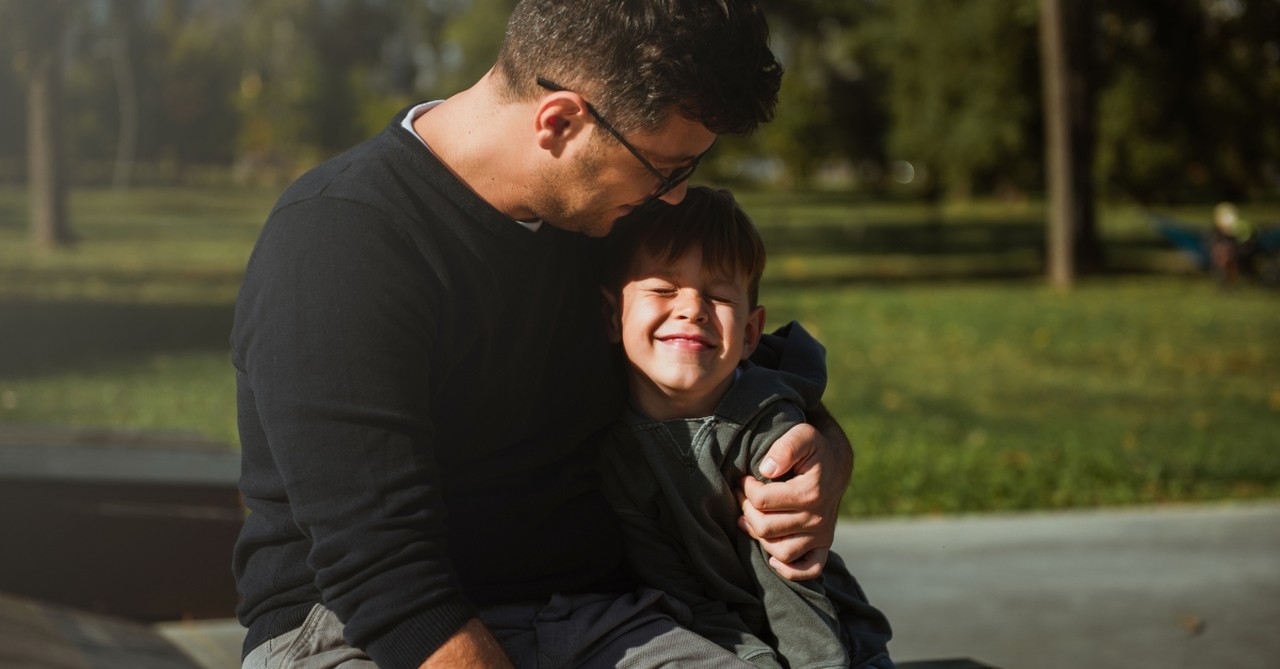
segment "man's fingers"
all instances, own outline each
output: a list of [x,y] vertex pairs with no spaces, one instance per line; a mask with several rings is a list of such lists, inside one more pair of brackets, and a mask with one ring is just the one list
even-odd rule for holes
[[[761,483],[747,476],[743,482],[743,493],[740,498],[742,514],[739,519],[739,526],[752,537],[761,543],[762,547],[777,563],[775,570],[788,580],[808,580],[820,574],[833,538],[821,516],[812,513],[803,505],[794,503],[797,499],[806,497],[803,486],[789,486],[787,482]],[[773,509],[767,511],[760,508],[761,503]]]
[[755,538],[775,539],[794,534],[821,529],[823,524],[820,517],[803,510],[766,512],[761,510],[748,497],[741,504],[743,528]]
[[748,476],[743,479],[742,490],[745,501],[740,498],[740,503],[748,502],[754,507],[762,512],[771,513],[815,508],[820,500],[821,489],[816,485],[816,475],[807,474],[785,481],[777,481],[766,484]]
[[815,550],[826,550],[814,535],[804,534],[795,534],[775,539],[759,539],[760,543],[766,552],[774,559],[784,564],[790,565],[794,568],[796,562],[803,559]]
[[825,565],[830,549],[814,549],[800,558],[790,563],[785,563],[774,557],[770,558],[769,564],[779,575],[788,580],[795,581],[811,580],[820,576]]
[[[759,529],[748,524],[746,516],[741,516],[738,521],[739,528],[756,540],[767,554],[781,563],[789,565],[791,569],[807,569],[796,565],[796,562],[809,556],[818,562],[819,570],[826,560],[825,552],[830,548],[831,541],[823,538],[820,525],[814,525],[818,532],[791,532],[772,535],[762,534]],[[815,551],[824,551],[820,554]]]

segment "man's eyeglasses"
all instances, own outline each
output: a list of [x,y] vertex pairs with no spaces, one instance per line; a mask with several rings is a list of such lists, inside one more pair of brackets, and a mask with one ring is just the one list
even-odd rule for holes
[[[652,165],[637,149],[596,110],[594,106],[584,100],[587,110],[597,123],[614,137],[634,156],[641,162],[644,166],[659,182],[659,188],[647,199],[652,200],[660,198],[691,177],[706,152],[695,157],[690,164],[672,170],[669,175],[665,174]],[[546,79],[539,77],[535,81],[540,87],[552,91],[568,91],[570,90]]]

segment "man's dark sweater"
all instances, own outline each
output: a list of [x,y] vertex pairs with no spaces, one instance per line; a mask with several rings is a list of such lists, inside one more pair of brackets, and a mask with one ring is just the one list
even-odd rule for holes
[[243,456],[241,488],[250,512],[234,553],[234,570],[243,599],[237,615],[249,629],[244,651],[300,624],[312,604],[323,603],[345,623],[347,642],[364,650],[382,667],[416,666],[482,606],[502,602],[543,600],[553,593],[620,590],[621,549],[614,519],[597,490],[588,438],[616,418],[622,393],[602,328],[594,266],[599,241],[547,227],[532,233],[488,205],[451,174],[397,119],[381,135],[309,172],[288,190],[271,213],[250,261],[237,305],[232,340]]

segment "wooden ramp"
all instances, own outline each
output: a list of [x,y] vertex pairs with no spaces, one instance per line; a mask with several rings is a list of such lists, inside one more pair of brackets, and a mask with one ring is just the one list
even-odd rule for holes
[[190,433],[11,426],[0,426],[0,527],[6,528],[5,548],[0,551],[0,592],[138,621],[155,621],[232,617],[237,598],[230,569],[231,551],[244,517],[238,488],[239,452]]
[[0,593],[0,669],[202,669],[199,665],[159,634],[145,625],[59,607]]

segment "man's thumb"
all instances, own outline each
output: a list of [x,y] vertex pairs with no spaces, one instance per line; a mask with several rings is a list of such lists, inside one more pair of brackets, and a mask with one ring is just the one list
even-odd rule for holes
[[777,439],[770,447],[765,457],[761,462],[758,468],[761,475],[767,478],[775,479],[792,470],[808,454],[803,452],[803,444],[808,443],[812,444],[817,431],[809,424],[799,424]]

